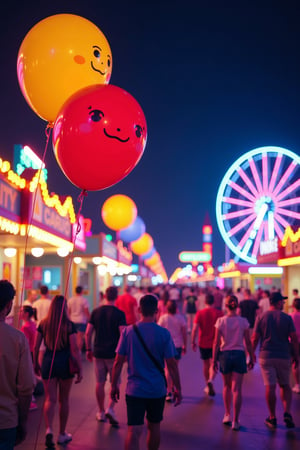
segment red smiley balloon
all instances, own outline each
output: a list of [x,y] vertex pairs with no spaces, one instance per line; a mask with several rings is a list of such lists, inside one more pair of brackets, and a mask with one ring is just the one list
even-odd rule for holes
[[82,89],[71,96],[62,107],[55,122],[53,130],[53,147],[57,161],[65,175],[73,184],[81,189],[93,191],[104,189],[116,184],[128,175],[138,163],[143,154],[147,138],[147,127],[144,113],[137,101],[127,91],[112,85],[94,85]]

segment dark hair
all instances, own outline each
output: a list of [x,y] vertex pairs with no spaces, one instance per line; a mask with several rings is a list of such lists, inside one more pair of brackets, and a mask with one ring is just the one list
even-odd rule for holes
[[7,280],[0,280],[0,311],[2,311],[10,301],[12,301],[16,294],[16,291],[13,285]]
[[107,288],[105,292],[106,293],[106,297],[108,301],[113,301],[117,299],[118,295],[118,291],[117,287],[113,286],[111,286]]
[[300,298],[295,298],[293,302],[293,307],[298,311],[300,311]]
[[42,285],[40,288],[40,294],[43,295],[47,295],[49,291],[48,287],[46,285]]
[[22,309],[24,313],[28,313],[29,317],[30,318],[34,317],[35,320],[37,320],[37,318],[36,309],[29,305],[24,305],[22,308]]
[[141,314],[145,317],[153,316],[157,311],[157,306],[158,302],[157,297],[153,294],[147,294],[140,298],[140,308]]
[[81,294],[83,290],[83,287],[81,286],[77,286],[75,290],[75,291],[77,294]]
[[234,295],[230,295],[226,298],[225,305],[228,309],[232,311],[236,309],[237,309],[238,305],[238,300],[236,296]]
[[172,300],[170,300],[167,302],[166,309],[167,307],[167,312],[171,314],[171,315],[175,315],[177,310],[177,306],[176,301]]
[[68,345],[69,335],[71,331],[71,322],[68,317],[67,308],[67,301],[63,295],[57,295],[52,299],[48,313],[45,319],[41,320],[41,325],[43,329],[43,335],[45,343],[48,348],[53,351],[54,350],[56,339],[57,341],[57,350],[61,350]]
[[210,305],[212,305],[214,302],[214,296],[211,294],[206,294],[205,299],[205,304]]

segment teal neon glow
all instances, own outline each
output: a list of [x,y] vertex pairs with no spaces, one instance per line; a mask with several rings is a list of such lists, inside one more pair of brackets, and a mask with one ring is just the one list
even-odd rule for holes
[[285,228],[300,219],[300,157],[289,150],[279,147],[268,146],[254,149],[242,155],[227,171],[218,190],[216,202],[216,217],[219,230],[226,245],[236,257],[252,264],[256,264],[260,241],[268,241],[275,237],[282,238]]

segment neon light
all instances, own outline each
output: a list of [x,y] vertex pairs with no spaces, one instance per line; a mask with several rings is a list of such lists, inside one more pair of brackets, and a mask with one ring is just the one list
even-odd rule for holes
[[287,243],[288,239],[289,240],[293,243],[298,242],[296,241],[300,240],[300,228],[298,228],[297,232],[294,232],[290,226],[289,225],[286,229],[281,243],[282,247],[286,247]]
[[204,252],[198,251],[200,252],[184,251],[182,252],[180,252],[178,257],[181,262],[208,262],[211,260],[211,256],[210,253]]
[[238,277],[242,274],[241,273],[240,271],[235,271],[231,272],[225,272],[219,273],[219,277],[222,278],[231,278]]
[[253,247],[252,256],[255,258],[258,253],[259,246],[260,244],[263,232],[263,227],[260,227],[255,238]]
[[203,226],[203,234],[212,234],[212,226],[210,225],[207,225]]
[[300,256],[295,257],[287,258],[283,259],[279,259],[277,263],[279,267],[280,266],[286,266],[300,264]]
[[229,186],[238,192],[244,197],[248,198],[251,201],[255,200],[255,197],[247,192],[247,191],[238,185],[234,182],[231,181],[229,184]]
[[229,231],[229,236],[231,236],[235,234],[240,230],[243,228],[252,221],[254,221],[256,217],[256,215],[254,214],[252,214],[248,216],[249,217],[245,219]]
[[[70,252],[73,250],[73,243],[70,242],[54,235],[47,232],[33,225],[27,226],[27,225],[21,228],[22,233],[19,234],[24,235],[26,234],[26,227],[28,228],[28,236],[35,238],[41,241],[56,247],[64,247],[68,248]],[[23,234],[24,232],[25,230],[25,234]]]
[[[219,187],[216,204],[216,211],[218,227],[227,247],[237,256],[250,263],[255,263],[259,246],[257,241],[258,239],[256,231],[261,230],[261,239],[269,239],[276,236],[282,238],[283,230],[297,219],[300,219],[300,213],[292,210],[300,201],[298,191],[300,184],[300,157],[291,151],[278,147],[259,147],[244,154],[232,165],[226,173]],[[245,232],[243,232],[238,219],[249,214],[249,208],[254,210],[259,206],[255,213],[261,214],[252,232],[248,233],[250,218],[244,220]],[[251,202],[240,198],[234,198],[234,191],[229,195],[231,189],[238,184],[242,187],[236,191],[244,197],[244,190],[248,190],[250,196],[254,196],[255,200]],[[259,208],[264,205],[264,212]]]
[[19,234],[20,230],[20,224],[17,223],[5,218],[0,216],[0,230],[12,234],[16,235]]
[[254,274],[275,275],[280,275],[283,273],[283,269],[280,267],[249,267],[248,272],[250,274]]

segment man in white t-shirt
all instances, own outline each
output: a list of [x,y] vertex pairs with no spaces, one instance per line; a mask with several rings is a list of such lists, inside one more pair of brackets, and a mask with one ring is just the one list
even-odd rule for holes
[[51,301],[48,297],[48,295],[49,291],[47,286],[44,285],[40,287],[40,298],[33,303],[32,305],[36,310],[37,321],[37,325],[39,325],[40,321],[46,317],[48,313],[50,307]]
[[77,286],[75,290],[75,296],[71,297],[68,301],[68,310],[70,321],[74,322],[77,332],[77,344],[79,349],[82,350],[87,323],[90,317],[89,307],[88,300],[82,296],[83,288],[82,286]]

